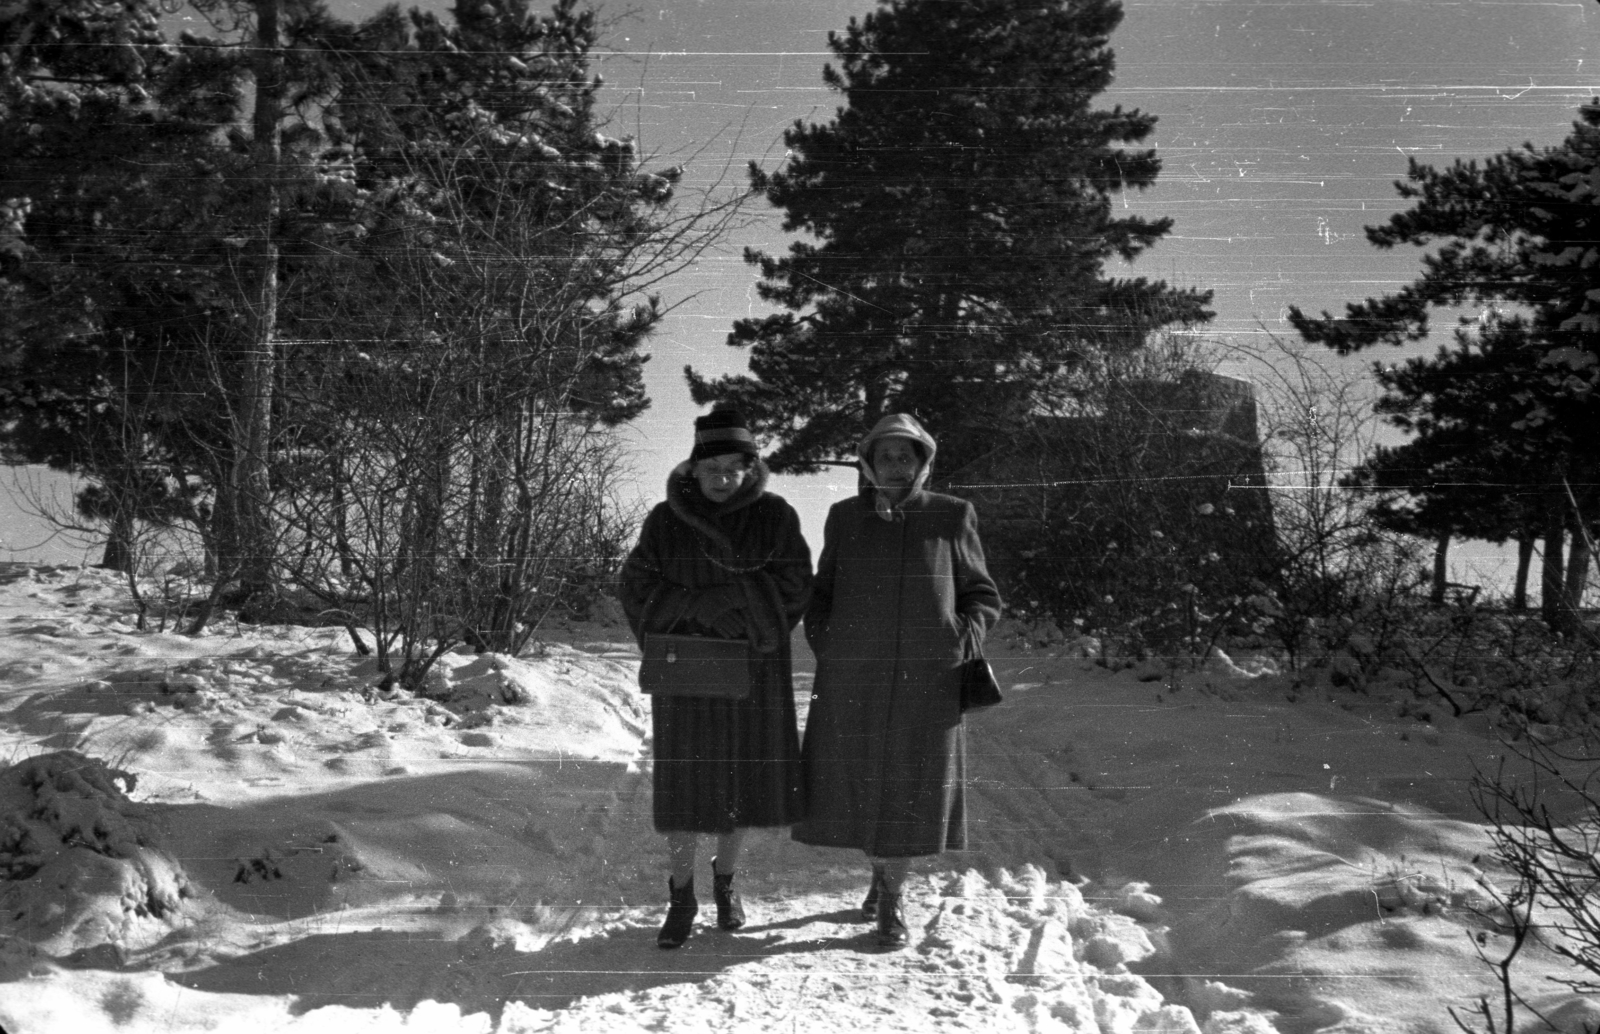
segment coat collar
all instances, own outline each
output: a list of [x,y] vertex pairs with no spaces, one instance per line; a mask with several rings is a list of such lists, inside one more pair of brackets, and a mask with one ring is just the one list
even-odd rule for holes
[[674,468],[667,481],[666,500],[671,511],[687,524],[699,531],[731,553],[735,552],[734,544],[719,523],[719,519],[750,506],[765,494],[770,473],[764,461],[759,456],[752,459],[751,474],[732,497],[722,504],[717,504],[705,497],[692,473],[692,463],[685,461]]
[[923,470],[906,496],[897,503],[890,504],[886,495],[875,486],[871,479],[870,474],[866,475],[867,481],[860,489],[858,495],[863,505],[870,509],[882,519],[891,522],[903,518],[906,511],[917,509],[919,505],[929,494],[926,487],[927,469],[925,464]]

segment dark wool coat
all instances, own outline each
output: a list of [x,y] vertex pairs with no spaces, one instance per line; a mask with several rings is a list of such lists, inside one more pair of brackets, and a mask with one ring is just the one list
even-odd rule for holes
[[922,856],[966,847],[964,730],[959,705],[959,670],[966,634],[981,638],[1000,613],[1000,597],[985,565],[974,507],[962,499],[917,489],[884,519],[870,489],[831,508],[804,630],[819,660],[803,750],[810,812],[792,834],[796,840],[813,845],[858,848],[875,857]]
[[804,800],[791,672],[790,633],[804,612],[812,582],[811,559],[795,512],[782,498],[765,492],[767,470],[758,458],[754,474],[734,496],[719,506],[705,497],[685,463],[669,476],[666,501],[651,511],[621,573],[621,602],[640,645],[645,632],[716,634],[686,616],[697,597],[717,587],[734,586],[744,598],[753,692],[743,701],[682,697],[653,697],[654,825],[661,832],[725,833],[741,827],[789,825],[802,816]]

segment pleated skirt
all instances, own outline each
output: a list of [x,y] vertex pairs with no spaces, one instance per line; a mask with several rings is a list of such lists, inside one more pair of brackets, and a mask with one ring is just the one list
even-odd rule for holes
[[770,670],[754,682],[750,697],[741,701],[688,697],[653,697],[653,820],[658,832],[728,833],[737,828],[785,826],[804,818],[805,804],[796,711],[785,658],[783,673]]

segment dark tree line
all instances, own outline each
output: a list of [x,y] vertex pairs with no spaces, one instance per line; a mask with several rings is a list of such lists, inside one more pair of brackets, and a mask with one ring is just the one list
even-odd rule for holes
[[[79,508],[110,525],[109,565],[135,567],[140,522],[184,526],[201,536],[218,580],[241,599],[271,595],[283,578],[314,586],[335,610],[353,592],[432,600],[395,630],[452,621],[481,643],[505,642],[543,567],[528,560],[550,487],[579,455],[606,469],[585,435],[634,417],[645,405],[642,345],[665,311],[641,290],[689,259],[724,226],[725,209],[675,209],[676,172],[644,170],[632,141],[604,135],[591,63],[603,26],[574,0],[537,14],[526,0],[461,3],[446,17],[390,7],[358,25],[332,16],[319,0],[191,0],[215,32],[167,38],[152,0],[67,0],[0,11],[0,444],[9,460],[45,463],[89,477]],[[844,101],[832,121],[790,127],[784,166],[749,176],[800,237],[783,256],[746,253],[776,314],[736,322],[728,344],[750,350],[750,374],[709,380],[687,371],[694,399],[737,401],[775,445],[774,467],[799,472],[847,459],[859,429],[887,411],[916,411],[944,441],[942,475],[953,480],[1052,416],[1094,417],[1094,378],[1165,329],[1204,323],[1210,294],[1105,271],[1157,244],[1172,222],[1114,214],[1112,196],[1156,181],[1151,114],[1094,104],[1112,80],[1115,0],[889,0],[829,39],[837,61],[823,75]],[[1302,335],[1343,352],[1426,337],[1430,310],[1467,304],[1508,307],[1432,357],[1378,369],[1383,413],[1413,438],[1369,457],[1351,483],[1378,490],[1375,520],[1446,544],[1452,534],[1544,544],[1544,607],[1552,621],[1571,611],[1584,582],[1596,498],[1595,193],[1599,109],[1589,107],[1561,146],[1522,149],[1440,171],[1414,163],[1400,192],[1417,203],[1368,235],[1378,247],[1439,244],[1413,286],[1334,316],[1291,315]],[[1053,577],[1047,555],[1029,563],[1035,591]]]
[[[1,394],[9,456],[92,474],[83,504],[126,541],[134,519],[183,522],[205,536],[221,576],[248,598],[285,572],[332,569],[377,591],[353,518],[390,528],[385,586],[416,574],[422,556],[445,549],[501,598],[518,594],[503,564],[480,561],[480,542],[510,533],[527,462],[556,410],[597,425],[628,419],[644,406],[639,345],[663,313],[625,300],[626,287],[661,275],[699,238],[666,215],[673,177],[643,172],[629,143],[598,136],[588,55],[599,35],[593,14],[566,0],[540,17],[522,0],[458,4],[449,20],[390,8],[358,26],[335,19],[315,0],[194,0],[220,26],[215,38],[164,39],[147,0],[82,0],[82,18],[29,8],[3,25],[12,107],[0,127],[19,147],[0,180],[0,196],[29,207],[2,244],[13,259],[0,286],[31,328],[7,340]],[[890,409],[919,411],[945,441],[945,473],[985,454],[1038,411],[1069,406],[1101,356],[1138,350],[1152,330],[1207,320],[1209,294],[1105,274],[1107,262],[1134,259],[1168,232],[1171,221],[1114,215],[1111,196],[1153,184],[1161,164],[1143,142],[1154,116],[1094,104],[1112,80],[1117,2],[895,0],[831,38],[840,65],[824,75],[846,102],[832,123],[788,130],[792,160],[771,174],[752,168],[752,184],[810,236],[781,257],[749,254],[779,315],[737,323],[729,343],[751,349],[751,376],[691,382],[696,401],[737,400],[776,442],[775,467],[801,471],[846,455],[860,427]],[[120,53],[131,24],[144,57],[136,69],[90,63],[62,81],[63,52],[37,46],[40,25]],[[364,509],[347,482],[358,467],[399,510]],[[421,439],[395,413],[424,414]]]

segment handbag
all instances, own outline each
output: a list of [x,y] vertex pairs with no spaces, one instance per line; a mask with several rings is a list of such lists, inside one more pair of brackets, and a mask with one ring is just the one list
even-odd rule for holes
[[748,697],[751,689],[749,643],[744,639],[725,639],[706,636],[659,633],[645,633],[639,679],[642,691],[652,695],[742,700]]
[[988,708],[1001,703],[1003,698],[999,685],[991,665],[984,656],[981,647],[974,638],[968,638],[968,655],[961,664],[960,709],[962,713]]

